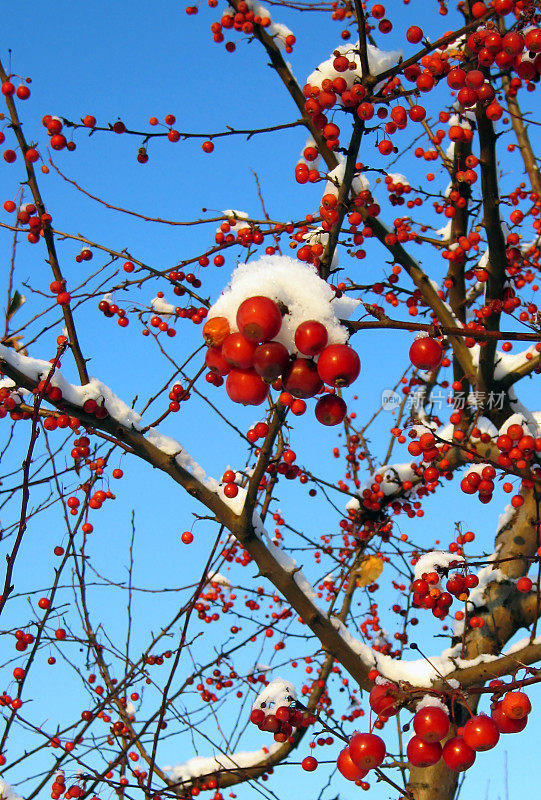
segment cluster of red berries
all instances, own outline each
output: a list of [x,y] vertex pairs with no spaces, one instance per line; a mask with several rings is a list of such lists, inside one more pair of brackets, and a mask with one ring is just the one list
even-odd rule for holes
[[172,386],[168,396],[170,401],[168,407],[169,411],[175,413],[180,410],[180,403],[188,400],[192,394],[180,384],[177,383]]
[[253,709],[250,715],[250,720],[253,724],[257,725],[260,730],[273,733],[275,742],[286,742],[292,734],[294,728],[307,727],[315,721],[314,717],[305,714],[293,704],[289,706],[278,706],[274,712],[267,713],[267,708],[259,708]]
[[90,398],[84,402],[83,407],[83,411],[87,414],[95,417],[99,420],[105,420],[108,416],[108,412],[103,401],[100,405],[95,399]]
[[414,607],[430,609],[435,617],[442,619],[446,617],[453,602],[453,596],[463,603],[467,600],[472,589],[478,586],[479,580],[477,575],[456,573],[448,578],[444,592],[440,586],[441,577],[436,571],[425,573],[413,582],[411,587],[413,592],[412,601]]
[[83,247],[80,252],[80,253],[75,256],[75,262],[80,263],[83,261],[88,261],[92,260],[93,256],[91,249],[87,247]]
[[11,97],[14,95],[19,99],[23,100],[27,99],[30,95],[30,90],[27,85],[23,83],[19,84],[16,88],[10,78],[2,83],[1,87],[1,91],[3,95],[7,97]]
[[238,492],[238,486],[236,482],[236,474],[234,470],[228,469],[224,473],[222,477],[222,483],[224,484],[223,491],[225,497],[231,499],[237,496]]
[[[27,236],[28,243],[37,244],[40,240],[40,236],[43,235],[43,228],[51,223],[52,219],[51,215],[45,212],[39,217],[36,212],[36,206],[32,203],[27,203],[20,206],[17,215],[17,223],[22,226],[29,225],[29,230]],[[16,209],[16,204],[11,200],[6,200],[3,205],[5,211],[12,214]]]
[[68,141],[62,132],[64,125],[60,118],[47,114],[42,119],[42,123],[50,137],[50,141],[49,143],[52,149],[58,151],[66,148],[71,151],[75,150],[76,146],[73,141]]
[[528,434],[525,434],[522,425],[518,424],[511,424],[508,428],[506,433],[499,436],[496,441],[496,445],[500,451],[498,458],[498,464],[505,468],[514,466],[518,469],[524,469],[528,466],[528,462],[532,461],[536,453],[541,452],[541,438],[535,438]]
[[30,633],[29,633],[19,629],[15,631],[15,649],[20,652],[26,651],[27,647],[34,642],[35,637]]
[[[208,320],[203,329],[203,335],[208,348],[204,362],[210,371],[206,380],[216,385],[221,385],[226,375],[226,390],[230,398],[237,403],[259,405],[267,396],[271,382],[275,388],[284,388],[282,397],[286,405],[292,405],[295,398],[303,400],[322,392],[324,383],[334,387],[349,386],[358,376],[361,363],[356,352],[346,344],[327,345],[328,335],[326,327],[317,320],[309,320],[300,324],[295,331],[295,346],[299,355],[290,354],[285,345],[273,340],[280,330],[282,323],[282,312],[274,301],[264,296],[249,297],[239,305],[236,317],[238,332],[231,332],[228,320],[224,317],[214,317]],[[346,406],[343,400],[334,394],[326,394],[317,401],[316,417],[323,425],[337,425],[345,416]],[[312,359],[318,355],[317,363]]]
[[[211,30],[215,43],[221,43],[225,40],[223,30],[233,30],[243,33],[248,36],[252,36],[257,29],[269,29],[272,23],[271,18],[263,13],[255,14],[248,3],[242,0],[237,4],[235,13],[228,11],[223,14],[220,20],[212,23]],[[296,40],[294,34],[287,34],[283,40],[286,53],[291,53]],[[236,48],[234,42],[228,41],[225,45],[226,52],[234,52]],[[193,6],[186,7],[186,13],[191,14],[197,13],[197,8]],[[214,7],[218,4],[213,0],[209,0],[209,6]]]
[[104,299],[98,302],[98,309],[103,313],[105,317],[110,318],[114,317],[116,314],[118,317],[118,325],[122,327],[127,327],[129,324],[129,320],[124,309],[122,309],[115,303],[110,302]]
[[487,465],[482,468],[480,473],[473,470],[469,471],[462,480],[460,486],[462,491],[467,494],[474,494],[478,492],[480,502],[487,503],[491,501],[494,489],[494,478],[497,472],[492,465]]
[[66,284],[65,280],[56,280],[50,283],[50,288],[51,292],[56,295],[56,301],[59,305],[64,306],[68,306],[71,300],[71,296],[66,289]]

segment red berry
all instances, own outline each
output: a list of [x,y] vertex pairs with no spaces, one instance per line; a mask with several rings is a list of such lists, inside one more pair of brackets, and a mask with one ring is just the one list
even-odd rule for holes
[[356,766],[365,769],[371,769],[377,767],[383,762],[386,752],[386,747],[384,741],[377,735],[370,733],[355,733],[352,737],[349,744],[350,754],[352,760]]
[[457,772],[464,771],[470,768],[475,761],[476,755],[475,751],[470,747],[466,743],[462,737],[456,736],[445,743],[442,754],[443,759],[448,767],[452,770]]
[[352,761],[349,747],[345,747],[340,753],[337,760],[337,767],[340,773],[347,779],[353,781],[360,780],[366,776],[369,770],[360,768]]
[[442,755],[442,747],[439,741],[435,741],[429,742],[417,736],[413,736],[407,746],[407,755],[408,759],[413,766],[420,767],[427,767],[436,764],[440,759]]
[[432,742],[441,741],[447,734],[449,730],[449,718],[445,711],[438,706],[427,706],[416,712],[413,721],[413,726],[416,734],[426,742]]
[[255,343],[267,342],[274,338],[279,331],[282,323],[282,315],[276,303],[268,297],[262,296],[255,296],[247,299],[239,306],[236,317],[237,327],[244,337]]
[[322,424],[327,426],[331,426],[339,424],[343,421],[347,411],[347,406],[344,400],[336,394],[326,394],[318,399],[315,408],[315,415],[317,420]]
[[326,383],[333,386],[340,387],[348,386],[355,381],[359,374],[361,365],[359,357],[355,350],[347,345],[343,344],[334,344],[326,347],[321,353],[318,360],[317,369],[322,380]]
[[464,726],[463,735],[464,740],[469,747],[476,751],[482,751],[489,750],[497,744],[500,735],[497,725],[491,718],[483,714],[482,715],[474,716],[469,719]]
[[310,356],[314,356],[321,352],[327,343],[328,335],[326,327],[318,321],[314,320],[309,320],[300,324],[295,331],[295,344],[298,351],[304,355]]
[[423,370],[431,370],[436,368],[441,362],[443,355],[443,348],[436,340],[428,336],[416,339],[410,347],[409,356],[412,363],[416,368]]

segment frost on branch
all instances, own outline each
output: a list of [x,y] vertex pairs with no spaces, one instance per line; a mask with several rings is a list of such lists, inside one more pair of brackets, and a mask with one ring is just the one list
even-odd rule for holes
[[[59,370],[56,368],[50,379],[50,385],[59,388],[62,394],[61,402],[66,402],[85,413],[85,404],[91,400],[99,407],[103,406],[110,417],[127,430],[140,431],[144,426],[140,415],[127,405],[107,386],[96,378],[90,378],[89,382],[81,387],[68,382]],[[173,457],[178,465],[188,472],[210,491],[214,492],[218,491],[218,482],[212,478],[207,477],[203,469],[184,449],[177,440],[160,433],[157,429],[151,428],[145,435],[145,440],[164,453]],[[10,366],[23,375],[31,382],[37,384],[51,374],[51,366],[50,362],[21,355],[10,348],[0,344],[0,361],[4,364],[3,369],[8,371]]]
[[222,771],[231,771],[236,772],[253,767],[258,767],[276,751],[280,748],[280,744],[274,744],[256,751],[242,751],[228,756],[223,754],[212,757],[196,756],[181,764],[166,768],[173,779],[179,782],[188,782],[192,779]]
[[0,779],[0,800],[22,800],[20,796],[15,793],[10,785],[6,782]]

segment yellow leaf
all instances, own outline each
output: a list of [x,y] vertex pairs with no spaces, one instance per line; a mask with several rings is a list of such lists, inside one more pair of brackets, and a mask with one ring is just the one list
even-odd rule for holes
[[383,569],[383,560],[377,556],[371,555],[363,559],[356,573],[357,582],[357,586],[362,587],[372,584],[380,575]]

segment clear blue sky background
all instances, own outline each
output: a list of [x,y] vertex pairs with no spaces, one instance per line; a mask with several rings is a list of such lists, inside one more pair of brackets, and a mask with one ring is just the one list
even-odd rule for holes
[[[148,130],[148,117],[175,113],[178,130],[211,134],[230,126],[249,129],[290,121],[298,116],[289,98],[266,64],[266,56],[256,42],[241,42],[233,56],[211,41],[210,25],[219,15],[203,6],[199,15],[188,18],[181,3],[70,3],[60,1],[34,11],[16,6],[6,13],[1,56],[7,69],[7,47],[12,51],[12,72],[32,76],[32,98],[21,106],[27,138],[46,145],[40,119],[46,112],[76,120],[90,112],[102,123],[121,119],[131,128]],[[306,138],[299,128],[249,140],[239,137],[217,140],[212,156],[202,154],[200,139],[174,144],[161,140],[150,143],[148,165],[136,164],[138,141],[132,137],[76,133],[77,152],[54,154],[55,161],[68,176],[108,202],[148,214],[180,220],[200,219],[204,207],[213,214],[232,207],[260,217],[261,211],[252,170],[257,171],[269,216],[278,219],[299,218],[316,207],[321,187],[298,186],[291,177]],[[182,586],[197,580],[205,557],[206,547],[183,548],[178,533],[191,527],[193,507],[175,486],[144,465],[123,461],[127,479],[113,487],[119,500],[102,511],[91,546],[99,567],[113,579],[125,579],[132,507],[136,523],[136,579],[148,586]],[[115,249],[127,248],[133,255],[160,270],[211,246],[216,225],[181,228],[153,225],[101,208],[70,188],[52,173],[40,182],[57,229],[80,234]],[[109,385],[129,403],[137,394],[139,402],[167,378],[167,368],[156,363],[154,346],[133,327],[124,332],[113,321],[104,319],[91,302],[81,309],[81,339],[91,373]],[[462,797],[481,795],[488,800],[516,798],[537,786],[531,763],[539,727],[535,712],[526,733],[504,738],[494,752],[479,755],[477,765],[469,772]],[[502,504],[483,506],[474,500],[456,496],[452,486],[424,505],[426,516],[418,525],[425,547],[437,537],[445,544],[451,540],[457,520],[478,532],[479,550],[488,552]],[[410,337],[401,333],[367,334],[356,343],[364,368],[355,390],[360,397],[357,412],[361,418],[376,406],[382,389],[393,385],[405,366]],[[230,464],[241,468],[243,451],[236,436],[226,428],[218,428],[207,406],[198,404],[197,423],[183,423],[182,414],[169,420],[164,432],[176,437],[216,477]],[[298,40],[290,59],[300,83],[340,42],[341,26],[319,13],[312,16],[276,10],[275,18],[290,25]],[[328,481],[342,477],[329,453],[336,442],[334,432],[317,429],[310,413],[296,422],[291,442],[300,459]],[[44,530],[33,530],[16,574],[17,589],[22,592],[49,582],[51,570],[42,568],[56,542],[57,524],[52,513]],[[454,19],[438,17],[437,9],[415,0],[408,6],[388,4],[395,31],[381,41],[386,50],[402,46],[402,33],[407,24],[426,22],[425,33],[433,38],[452,26]],[[309,503],[307,493],[296,484],[285,489],[282,507],[292,525],[323,532],[320,508]],[[46,289],[50,279],[40,246],[18,248],[16,286],[26,281],[35,289]],[[309,777],[295,767],[283,767],[271,785],[279,796],[317,792],[319,772]],[[387,267],[381,247],[363,262],[347,263],[344,274],[366,284],[384,276]],[[59,717],[68,717],[74,689],[54,670],[45,673],[46,695],[58,694]],[[214,299],[226,282],[236,260],[231,250],[221,271],[204,271],[201,293]],[[193,755],[185,737],[173,736],[163,747],[162,763],[177,763]],[[244,431],[261,416],[257,410],[235,408],[216,390],[213,396]],[[75,264],[76,243],[62,246],[63,267],[70,287],[76,285],[87,266]],[[121,642],[123,635],[122,604],[102,589],[93,598],[97,615],[119,602],[119,613],[111,623]],[[1,167],[2,200],[15,195],[21,173],[18,165]],[[163,607],[175,608],[175,595],[144,604],[145,631],[154,612],[159,627]],[[179,359],[200,333],[186,322],[173,342]],[[352,797],[360,791],[337,776],[323,797]],[[31,350],[33,355],[46,359],[52,356],[56,328]],[[426,165],[411,158],[395,168],[419,179]],[[30,319],[41,300],[24,289],[28,303],[19,316]],[[253,750],[270,741],[254,729],[243,745]],[[208,541],[214,530],[205,521],[195,526],[196,541]],[[429,273],[440,276],[443,264],[422,249]],[[144,287],[134,301],[147,305],[159,287]],[[14,601],[13,625],[21,624],[26,600]],[[521,164],[510,155],[504,164],[517,182]],[[438,652],[441,640],[430,638],[431,624],[424,646],[429,653]],[[381,800],[391,795],[385,786],[371,788],[370,798]],[[383,608],[397,601],[393,589],[379,599]],[[22,458],[27,435],[23,430],[16,441],[18,456]],[[12,240],[2,231],[4,263]],[[536,381],[531,381],[524,398],[537,397]],[[335,758],[338,746],[322,750],[321,757]],[[254,796],[254,789],[240,788],[239,797]],[[65,372],[75,381],[75,373],[65,358]],[[373,141],[368,141],[366,161],[373,158]],[[404,143],[410,143],[417,129],[404,133]],[[409,461],[404,447],[396,460]],[[385,426],[380,424],[373,435],[375,442]],[[446,186],[446,178],[439,174],[439,185]],[[427,209],[427,222],[437,222]],[[103,263],[96,254],[91,266]],[[308,753],[306,740],[299,755]]]

